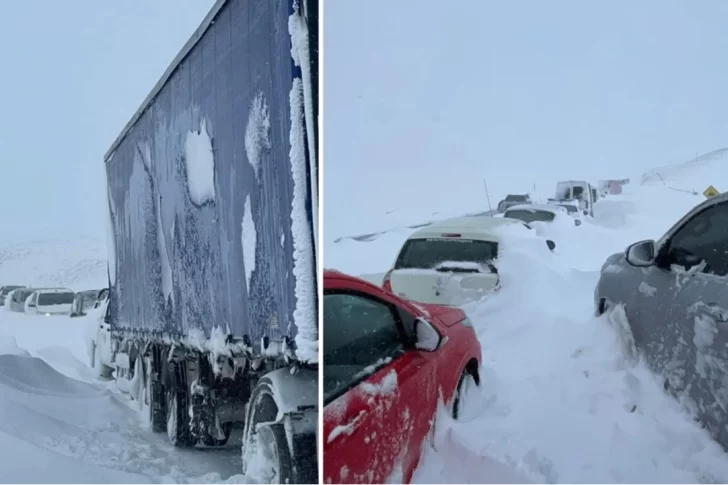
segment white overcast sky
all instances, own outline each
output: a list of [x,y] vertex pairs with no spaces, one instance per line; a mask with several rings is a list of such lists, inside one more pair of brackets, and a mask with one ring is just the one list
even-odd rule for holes
[[105,235],[106,194],[103,167],[103,155],[213,4],[213,0],[142,0],[120,1],[78,0],[0,1],[0,108],[0,245],[47,238],[89,236],[103,239]]
[[652,167],[681,162],[728,144],[728,1],[626,0],[607,1],[559,0],[461,0],[343,1],[325,0],[324,177],[324,227],[328,238],[383,228],[383,214],[401,212],[434,213],[459,203],[464,211],[484,209],[483,177],[493,192],[526,191],[539,181],[549,192],[557,179],[590,179],[629,176]]

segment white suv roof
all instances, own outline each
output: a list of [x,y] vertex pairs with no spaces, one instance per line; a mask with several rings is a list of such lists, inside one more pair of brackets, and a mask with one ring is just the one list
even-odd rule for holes
[[535,211],[544,211],[554,213],[562,213],[566,212],[566,209],[556,204],[519,204],[521,205],[510,206],[505,212],[516,210]]
[[71,289],[65,288],[45,288],[43,289],[39,289],[34,292],[36,292],[40,294],[43,293],[74,293]]

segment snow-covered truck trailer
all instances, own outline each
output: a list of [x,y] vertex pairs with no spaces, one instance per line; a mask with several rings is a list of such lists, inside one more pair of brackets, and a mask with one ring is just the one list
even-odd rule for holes
[[249,0],[219,0],[105,155],[109,210],[109,266],[110,296],[104,320],[108,323],[117,382],[123,381],[156,432],[166,432],[174,446],[224,446],[234,428],[243,430],[243,473],[252,456],[274,456],[275,483],[318,483],[316,432],[318,409],[318,321],[316,268],[317,226],[318,13],[316,0],[253,1]]

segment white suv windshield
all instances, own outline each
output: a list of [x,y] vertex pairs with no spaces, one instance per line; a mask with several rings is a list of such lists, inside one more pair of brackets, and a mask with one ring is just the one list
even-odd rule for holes
[[68,292],[66,293],[41,293],[38,297],[38,306],[44,306],[54,305],[71,304],[73,301],[76,294]]
[[485,264],[497,258],[498,246],[497,242],[455,238],[428,238],[426,239],[411,239],[406,242],[395,265],[395,269],[403,269],[416,268],[431,269],[444,262],[453,261]]

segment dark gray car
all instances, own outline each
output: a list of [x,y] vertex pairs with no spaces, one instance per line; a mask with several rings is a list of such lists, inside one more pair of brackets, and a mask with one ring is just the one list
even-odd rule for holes
[[636,346],[654,372],[664,377],[664,388],[676,396],[686,397],[695,408],[697,417],[724,448],[728,447],[728,194],[722,194],[698,205],[681,219],[658,241],[644,240],[629,246],[625,252],[611,255],[602,267],[600,279],[595,290],[596,314],[601,314],[618,304],[623,304]]
[[498,212],[504,212],[510,207],[517,205],[527,204],[531,204],[532,202],[529,194],[509,194],[506,198],[500,201],[497,207]]

